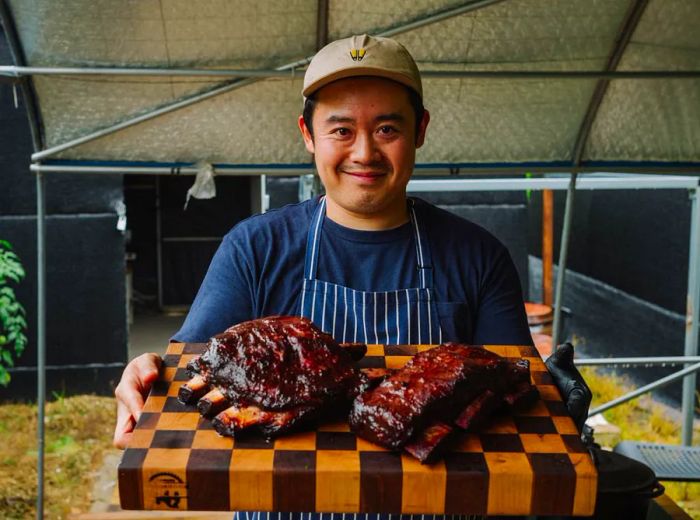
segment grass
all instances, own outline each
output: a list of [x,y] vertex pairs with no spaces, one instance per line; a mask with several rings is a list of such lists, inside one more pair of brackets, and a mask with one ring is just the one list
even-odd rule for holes
[[[65,398],[57,395],[55,400],[47,404],[46,415],[45,466],[45,514],[47,518],[64,519],[71,513],[89,511],[92,485],[104,454],[110,447],[115,414],[114,398],[85,395]],[[36,514],[35,504],[37,491],[37,453],[36,440],[37,410],[35,404],[5,404],[0,407],[0,518],[7,519],[33,518]]]
[[[679,444],[681,432],[680,420],[671,416],[669,408],[655,401],[647,394],[602,413],[608,421],[621,429],[621,440],[630,440],[671,444]],[[594,394],[592,408],[605,403],[628,392],[635,388],[628,378],[603,370],[585,367],[580,371]],[[700,520],[700,483],[664,482],[666,493],[671,498],[693,518]],[[700,445],[700,430],[696,427],[693,433],[693,445]]]

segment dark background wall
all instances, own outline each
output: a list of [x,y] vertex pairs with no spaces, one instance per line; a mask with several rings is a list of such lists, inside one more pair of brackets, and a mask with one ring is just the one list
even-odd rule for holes
[[[133,258],[130,264],[133,274],[134,303],[137,311],[158,311],[157,293],[158,288],[157,243],[161,239],[162,249],[161,273],[163,288],[163,306],[168,307],[188,307],[193,300],[222,237],[238,222],[251,214],[250,192],[252,181],[250,177],[231,177],[219,176],[215,178],[217,194],[215,198],[202,200],[192,198],[184,210],[187,191],[194,183],[194,176],[163,176],[129,175],[124,178],[124,198],[127,209],[128,237],[126,248]],[[161,221],[161,233],[159,238],[157,230],[158,213]]]
[[[567,326],[568,339],[573,339],[584,356],[678,356],[684,353],[686,304],[691,203],[687,190],[578,191],[576,196],[563,305],[570,310]],[[541,193],[537,192],[532,195],[529,215],[531,275],[530,294],[533,299],[539,299],[541,291]],[[682,367],[664,369],[654,368],[619,370],[641,384],[668,374]],[[555,192],[555,263],[558,259],[565,202],[565,192]],[[676,400],[680,399],[681,385],[678,381],[655,395]]]
[[[576,193],[568,268],[601,281],[637,297],[677,313],[685,313],[687,281],[691,202],[687,190],[603,190],[597,191],[581,191]],[[532,192],[529,217],[530,254],[541,257],[541,192]],[[555,262],[558,260],[565,202],[565,191],[555,192]]]
[[[123,370],[120,366],[85,368],[86,364],[124,364],[127,356],[127,342],[124,279],[124,237],[116,228],[117,217],[114,206],[122,197],[122,180],[120,176],[86,176],[59,174],[46,176],[47,338],[47,364],[53,367],[47,371],[48,396],[53,392],[109,392]],[[28,171],[32,146],[25,108],[20,97],[20,105],[15,109],[12,88],[8,83],[0,83],[0,238],[10,241],[24,264],[27,275],[24,281],[16,287],[16,295],[27,311],[29,344],[17,364],[19,371],[11,372],[12,380],[9,387],[0,389],[0,399],[16,398],[33,399],[36,391],[36,203],[35,177]],[[4,37],[0,30],[0,63],[12,64]],[[66,368],[66,365],[81,365],[83,368]]]

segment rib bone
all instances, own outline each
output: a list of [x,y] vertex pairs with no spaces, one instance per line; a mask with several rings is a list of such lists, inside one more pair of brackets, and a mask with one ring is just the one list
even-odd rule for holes
[[215,415],[222,411],[227,406],[228,402],[225,396],[218,388],[214,388],[201,398],[198,402],[197,407],[201,415],[205,417],[210,417]]
[[188,382],[181,386],[178,392],[178,399],[184,404],[189,404],[206,393],[208,386],[203,377],[199,375],[194,375]]

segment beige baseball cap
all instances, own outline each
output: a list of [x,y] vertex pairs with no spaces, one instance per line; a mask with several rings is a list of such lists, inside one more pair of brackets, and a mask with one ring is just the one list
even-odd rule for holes
[[302,95],[308,97],[322,87],[332,82],[343,78],[359,76],[375,76],[387,78],[399,82],[414,90],[422,98],[422,85],[419,71],[413,58],[404,46],[392,39],[362,34],[331,42],[320,50],[311,61],[305,74]]

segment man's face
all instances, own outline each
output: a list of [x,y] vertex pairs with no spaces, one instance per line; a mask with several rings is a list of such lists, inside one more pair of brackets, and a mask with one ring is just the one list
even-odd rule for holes
[[414,168],[416,148],[422,145],[429,116],[427,112],[415,136],[415,116],[406,88],[393,81],[372,77],[359,77],[338,80],[320,89],[316,95],[317,102],[312,121],[313,137],[300,116],[299,124],[308,151],[314,154],[317,169],[326,190],[329,217],[342,224],[369,229],[397,226],[406,221],[405,189]]

